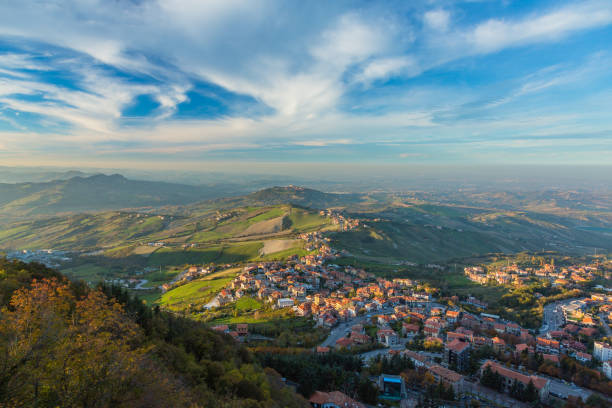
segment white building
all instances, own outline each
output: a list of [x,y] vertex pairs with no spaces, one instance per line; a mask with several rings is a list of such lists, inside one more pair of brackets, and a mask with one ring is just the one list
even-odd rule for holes
[[279,308],[291,307],[295,304],[294,303],[293,299],[287,298],[280,298],[279,300],[278,298],[277,304]]
[[607,378],[612,379],[612,361],[608,360],[610,361],[605,361],[603,364],[603,371]]
[[595,341],[597,342],[594,342],[594,354],[593,352],[594,357],[598,359],[600,361],[607,361],[612,360],[612,347],[609,345],[605,343],[599,342]]

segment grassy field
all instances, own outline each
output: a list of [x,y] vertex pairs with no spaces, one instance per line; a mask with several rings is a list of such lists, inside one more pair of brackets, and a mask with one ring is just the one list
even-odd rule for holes
[[243,311],[253,310],[261,308],[262,304],[261,302],[251,297],[245,296],[236,301],[235,304],[235,309],[242,312]]
[[151,266],[164,266],[194,264],[204,264],[215,263],[219,264],[241,262],[257,259],[259,256],[259,252],[263,245],[260,241],[251,242],[213,246],[206,248],[191,248],[187,249],[169,248],[163,248],[150,255],[147,262]]
[[[279,322],[285,322],[283,326],[291,326],[291,321],[295,318],[291,315],[288,315],[286,310],[282,310],[268,311],[264,313],[238,311],[238,315],[227,315],[210,321],[209,323],[214,325],[217,324],[234,324],[238,323],[259,324],[282,324]],[[228,309],[236,309],[236,304],[232,305],[229,305]]]
[[148,292],[139,291],[135,293],[137,297],[144,301],[148,305],[154,305],[159,300],[161,296],[161,292],[157,291],[146,291]]
[[178,287],[163,294],[159,300],[159,304],[173,311],[182,311],[191,308],[200,308],[210,301],[217,293],[233,280],[234,276],[240,271],[240,268],[234,268],[215,273],[203,278]]
[[311,212],[298,208],[293,207],[289,215],[289,219],[291,222],[291,226],[293,230],[301,232],[306,232],[319,229],[330,225],[329,221],[325,217],[321,217],[319,214]]
[[147,273],[142,276],[143,279],[147,279],[149,282],[143,287],[148,287],[153,288],[161,285],[173,279],[176,275],[182,271],[182,268],[174,267],[170,267],[160,270],[156,270],[152,272]]
[[338,248],[347,250],[352,254],[357,257],[384,262],[404,260],[420,263],[433,262],[497,251],[503,244],[499,240],[482,234],[469,231],[461,231],[449,228],[439,228],[431,226],[414,225],[403,223],[387,222],[367,223],[372,227],[337,233],[333,236],[333,245]]
[[84,264],[79,266],[63,269],[60,271],[71,279],[82,280],[88,282],[98,282],[110,277],[109,273],[109,269],[104,267],[92,264]]

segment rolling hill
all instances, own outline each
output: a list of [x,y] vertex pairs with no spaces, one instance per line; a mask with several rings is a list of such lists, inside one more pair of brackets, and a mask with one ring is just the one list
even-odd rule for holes
[[238,207],[227,213],[221,213],[213,210],[193,216],[183,216],[127,211],[114,211],[89,214],[79,214],[16,222],[0,231],[0,248],[15,249],[40,249],[49,248],[74,251],[92,251],[103,249],[116,252],[121,256],[140,251],[143,255],[149,255],[151,251],[141,251],[141,247],[153,242],[164,242],[166,247],[201,246],[207,246],[287,237],[303,232],[318,230],[331,227],[328,219],[313,211],[286,205],[260,207]]
[[[77,185],[94,195],[81,205],[89,207],[108,205],[149,204],[145,209],[59,215],[51,217],[38,216],[9,223],[0,230],[0,249],[40,249],[47,248],[100,253],[113,258],[133,257],[146,265],[172,265],[188,263],[235,262],[274,256],[278,254],[303,253],[303,248],[293,239],[301,232],[337,230],[329,218],[319,215],[318,209],[339,208],[366,225],[352,231],[332,232],[334,246],[347,251],[353,256],[379,262],[394,263],[404,261],[428,263],[487,253],[546,249],[571,253],[591,253],[596,250],[612,251],[612,211],[606,204],[605,195],[586,196],[594,205],[586,207],[578,193],[556,193],[553,202],[543,203],[541,193],[497,193],[452,192],[434,196],[424,192],[347,194],[325,192],[294,186],[269,188],[242,196],[213,199],[186,205],[161,205],[166,202],[197,199],[198,194],[214,194],[194,187],[152,182],[134,182],[119,176],[93,176],[46,184],[54,186],[33,193],[33,184],[22,185],[30,199],[36,195],[40,200],[11,200],[2,196],[0,211],[20,210],[43,213],[57,207],[77,209],[69,203],[76,200]],[[108,198],[94,199],[107,190]],[[163,242],[163,248],[152,246],[152,242]],[[147,197],[154,197],[155,209]]]
[[149,207],[154,208],[169,205],[183,205],[230,194],[230,188],[223,186],[197,186],[151,181],[130,180],[118,174],[110,175],[99,174],[94,176],[84,177],[79,176],[71,178],[39,183],[0,184],[0,216],[14,219],[20,217],[40,215],[53,215],[64,213],[89,212],[116,209]]

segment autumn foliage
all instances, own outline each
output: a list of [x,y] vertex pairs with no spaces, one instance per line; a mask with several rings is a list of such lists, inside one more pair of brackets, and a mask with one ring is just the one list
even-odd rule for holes
[[0,364],[0,392],[4,406],[59,406],[63,407],[146,406],[164,406],[164,393],[177,394],[173,386],[147,358],[142,334],[137,325],[125,317],[121,305],[109,299],[99,291],[91,291],[82,299],[75,298],[69,285],[56,279],[49,280],[33,281],[31,287],[18,289],[13,295],[8,307],[3,308],[0,323]]
[[235,342],[231,337],[216,333],[200,323],[150,308],[120,288],[105,285],[92,290],[85,285],[68,281],[56,272],[37,264],[26,264],[0,258],[0,407],[186,407],[253,408],[308,407],[308,402],[283,384],[278,374],[272,370],[264,371],[248,350]]

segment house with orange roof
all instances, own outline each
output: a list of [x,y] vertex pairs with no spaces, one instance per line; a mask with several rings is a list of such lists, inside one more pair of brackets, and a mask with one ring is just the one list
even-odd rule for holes
[[542,354],[543,360],[546,361],[550,362],[557,366],[559,366],[560,362],[559,355],[551,354],[544,354],[546,353]]
[[428,370],[433,376],[437,383],[441,383],[448,387],[452,387],[455,393],[459,393],[463,392],[464,386],[464,376],[454,371],[439,365],[433,365],[428,368]]
[[450,310],[448,310],[445,315],[446,319],[449,323],[456,323],[459,319],[460,315],[460,311]]
[[491,341],[492,342],[492,346],[496,353],[500,353],[504,351],[505,351],[506,343],[504,340],[498,337],[494,337]]
[[466,334],[457,332],[447,332],[446,335],[447,342],[450,342],[456,339],[467,342],[471,341],[470,340],[470,339]]
[[464,371],[468,369],[470,360],[470,344],[466,342],[459,339],[455,339],[446,344],[444,352],[444,361],[448,367],[452,367],[459,371]]
[[397,333],[395,333],[395,331],[391,329],[382,329],[377,332],[377,338],[379,342],[387,346],[388,347],[398,344],[399,340]]
[[419,326],[415,324],[409,323],[404,322],[403,324],[402,322],[402,334],[406,336],[412,336],[418,334],[420,330]]
[[429,365],[429,361],[430,359],[426,356],[417,352],[410,350],[405,350],[403,352],[405,356],[409,357],[415,366],[416,367],[425,367]]
[[522,384],[526,387],[531,381],[538,392],[539,397],[541,401],[546,402],[549,396],[550,382],[548,379],[533,375],[528,375],[508,368],[492,360],[487,360],[481,367],[479,370],[480,377],[487,368],[501,376],[503,380],[504,390],[505,392],[509,392],[514,383],[518,382]]
[[574,358],[582,363],[588,363],[592,361],[592,355],[588,353],[581,352],[577,352],[574,354]]
[[426,336],[431,337],[437,337],[441,334],[440,333],[441,328],[439,326],[437,327],[424,327],[423,332]]
[[556,340],[549,339],[542,337],[537,337],[536,342],[536,350],[538,353],[555,354],[560,354],[560,342]]
[[366,405],[354,400],[343,393],[339,391],[325,392],[317,391],[310,397],[309,402],[313,408],[366,408]]
[[532,347],[527,344],[523,343],[519,344],[518,343],[515,347],[515,356],[516,354],[518,356],[524,352],[527,352],[528,354],[532,354],[534,350],[533,349]]
[[353,343],[352,339],[346,337],[342,337],[336,341],[336,347],[341,348],[345,348],[350,349],[350,348],[353,344]]
[[365,334],[357,332],[351,332],[351,336],[350,337],[353,341],[353,343],[358,344],[366,344],[370,343],[371,339],[367,334]]

